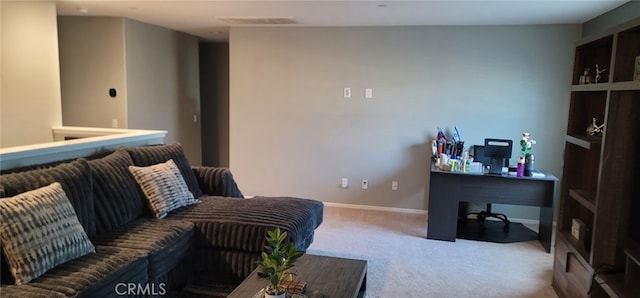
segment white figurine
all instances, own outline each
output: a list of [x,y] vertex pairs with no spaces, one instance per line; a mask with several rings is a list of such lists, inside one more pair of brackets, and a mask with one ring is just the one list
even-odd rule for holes
[[598,126],[597,123],[597,119],[594,117],[591,124],[587,127],[587,134],[590,136],[599,136],[602,132],[604,127],[604,123]]
[[601,78],[601,73],[605,72],[608,69],[604,69],[600,70],[598,64],[596,64],[595,67],[596,74],[595,79],[595,83],[598,83]]

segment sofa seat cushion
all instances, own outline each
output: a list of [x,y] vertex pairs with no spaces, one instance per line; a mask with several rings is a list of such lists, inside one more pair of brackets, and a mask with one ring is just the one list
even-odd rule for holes
[[140,219],[121,226],[118,228],[101,235],[97,235],[93,240],[96,245],[112,246],[116,247],[143,250],[147,252],[149,265],[148,270],[149,279],[153,280],[167,273],[181,261],[189,249],[194,231],[194,227],[193,223],[185,221],[152,219],[148,218],[140,218]]
[[92,253],[58,266],[36,279],[25,285],[19,285],[1,286],[0,291],[3,297],[110,297],[117,296],[116,289],[117,284],[126,283],[145,284],[147,280],[147,260],[145,251],[112,247],[96,246],[96,252]]
[[104,157],[88,161],[91,170],[93,185],[93,192],[95,200],[96,224],[96,232],[100,234],[118,227],[134,220],[142,215],[146,212],[146,202],[133,176],[127,168],[133,165],[133,161],[127,151],[119,147],[116,151]]
[[94,247],[78,220],[75,212],[60,184],[56,182],[48,186],[23,193],[13,197],[0,200],[0,238],[2,242],[2,250],[17,285],[28,283],[33,279],[38,277],[53,267],[95,251]]
[[256,197],[248,199],[207,196],[200,197],[201,203],[184,207],[169,214],[167,218],[185,220],[193,222],[197,230],[196,237],[197,245],[202,246],[258,253],[262,251],[265,244],[266,231],[278,227],[288,232],[289,237],[298,250],[306,250],[312,242],[314,231],[322,222],[323,214],[323,206],[322,202],[306,199],[287,197]]

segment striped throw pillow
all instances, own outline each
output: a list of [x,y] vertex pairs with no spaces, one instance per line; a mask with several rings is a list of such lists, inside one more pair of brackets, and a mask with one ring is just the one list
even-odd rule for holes
[[47,186],[30,191],[8,198],[0,199],[0,238],[2,242],[2,249],[16,284],[24,284],[38,277],[56,266],[95,251],[94,247],[79,221],[75,211],[60,183],[56,182]]
[[156,218],[163,218],[171,211],[181,207],[197,203],[197,201],[194,196],[190,191],[178,168],[172,159],[166,162],[145,167],[129,166],[131,172],[145,195]]

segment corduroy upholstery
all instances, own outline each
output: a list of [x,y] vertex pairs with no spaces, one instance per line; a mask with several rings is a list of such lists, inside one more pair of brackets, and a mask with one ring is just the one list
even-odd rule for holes
[[12,271],[16,284],[25,284],[56,266],[95,251],[94,247],[80,223],[70,202],[59,183],[55,182],[48,186],[23,193],[13,197],[0,200],[0,218],[9,219],[0,226],[0,238],[2,242],[2,250],[4,257]]
[[297,249],[306,250],[313,241],[314,230],[321,224],[323,216],[323,205],[320,201],[287,197],[257,197],[249,199],[203,196],[199,204],[185,207],[169,214],[167,218],[194,222],[197,231],[195,236],[199,259],[209,259],[215,267],[206,269],[227,278],[244,278],[256,267],[255,263],[266,244],[265,237],[267,231],[279,227],[288,233],[290,241],[294,243]]
[[[88,164],[86,160],[81,158],[67,163],[43,165],[41,168],[33,167],[23,172],[19,172],[4,174],[0,177],[0,185],[2,198],[12,197],[25,192],[35,190],[55,182],[59,182],[73,207],[80,223],[90,239],[95,233],[95,217],[94,200],[92,192],[91,172]],[[3,253],[1,257],[0,265],[2,274],[1,278],[3,282],[15,282],[10,274],[4,274],[10,272]]]
[[264,249],[266,231],[278,227],[288,232],[289,238],[299,250],[306,250],[311,243],[313,232],[322,223],[323,209],[323,204],[318,201],[297,198],[283,197],[257,197],[249,199],[203,196],[199,204],[185,207],[171,213],[167,218],[193,222],[199,232],[196,239],[198,245],[231,250],[236,250],[259,253]]
[[112,247],[96,246],[96,253],[92,253],[58,266],[51,270],[41,277],[36,279],[25,285],[16,286],[12,285],[0,287],[0,293],[1,297],[112,297],[116,296],[115,288],[118,283],[126,282],[143,284],[147,282],[147,260],[145,251]]
[[[263,247],[267,230],[279,227],[289,232],[291,241],[301,250],[305,250],[313,239],[314,230],[322,221],[322,202],[293,198],[259,198],[245,199],[228,169],[190,166],[180,144],[125,148],[91,157],[68,161],[37,165],[3,172],[0,178],[0,196],[11,196],[56,182],[60,183],[67,194],[85,230],[96,247],[96,253],[91,253],[55,267],[27,284],[18,286],[3,284],[0,293],[1,297],[114,297],[115,286],[118,282],[165,286],[171,296],[193,273],[214,274],[243,280],[253,270]],[[147,166],[165,162],[170,159],[175,162],[189,189],[202,202],[173,210],[165,219],[153,219],[139,186],[129,171],[128,165]],[[3,278],[8,274],[3,260],[2,272]]]
[[43,187],[55,182],[59,182],[74,208],[79,220],[89,237],[95,235],[95,219],[94,198],[92,192],[92,185],[90,168],[86,160],[81,158],[68,163],[61,164],[48,168],[32,170],[2,175],[0,181],[0,185],[4,190],[3,197],[12,197],[16,195]]
[[167,273],[181,261],[185,256],[189,248],[194,231],[194,224],[186,221],[168,220],[162,220],[146,218],[141,218],[106,233],[98,235],[92,240],[96,245],[111,246],[123,248],[136,249],[146,251],[148,255],[148,271],[149,279],[155,279]]
[[193,167],[193,170],[199,183],[200,188],[202,189],[204,194],[211,196],[216,196],[240,198],[244,197],[237,185],[230,170],[226,168],[212,167]]
[[172,158],[179,169],[189,189],[193,194],[196,199],[203,194],[199,186],[198,182],[180,144],[176,143],[175,144],[131,147],[126,148],[133,160],[135,166],[143,167],[166,162]]
[[89,160],[93,184],[93,192],[95,199],[96,227],[96,233],[101,234],[119,227],[124,224],[134,220],[144,214],[146,206],[145,201],[134,178],[128,169],[128,167],[133,165],[133,161],[127,151],[123,148],[118,148],[116,151],[109,155],[99,159]]
[[206,272],[208,275],[231,281],[241,282],[245,278],[256,268],[256,262],[261,259],[260,254],[236,250],[216,249],[208,247],[210,248],[202,248],[198,249],[195,259],[199,260],[202,265],[195,269],[201,272]]

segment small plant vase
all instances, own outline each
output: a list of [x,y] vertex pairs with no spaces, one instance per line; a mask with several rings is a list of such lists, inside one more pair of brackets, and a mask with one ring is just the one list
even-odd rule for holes
[[527,153],[525,157],[524,172],[524,176],[532,176],[532,175],[534,168],[534,156],[533,154]]
[[264,297],[267,298],[284,298],[286,297],[286,293],[282,293],[277,295],[273,295],[265,293]]

